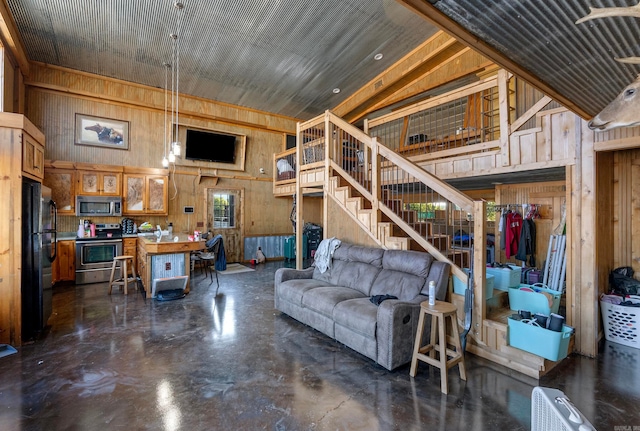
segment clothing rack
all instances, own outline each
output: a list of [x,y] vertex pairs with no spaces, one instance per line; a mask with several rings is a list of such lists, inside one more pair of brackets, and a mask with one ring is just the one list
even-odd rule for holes
[[494,208],[502,210],[514,211],[519,212],[525,218],[541,218],[537,210],[543,205],[535,203],[527,203],[523,204],[500,204],[494,205]]

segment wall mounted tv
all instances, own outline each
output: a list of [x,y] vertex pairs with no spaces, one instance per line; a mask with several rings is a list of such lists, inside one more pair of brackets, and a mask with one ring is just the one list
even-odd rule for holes
[[236,136],[218,133],[197,130],[187,129],[186,134],[185,159],[190,160],[198,160],[203,161],[235,164],[236,142]]

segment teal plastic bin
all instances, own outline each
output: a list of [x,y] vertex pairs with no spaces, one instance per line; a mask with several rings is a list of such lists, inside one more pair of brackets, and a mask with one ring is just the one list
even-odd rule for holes
[[[453,289],[455,294],[465,295],[466,283],[463,283],[459,278],[454,275],[453,278]],[[486,273],[486,299],[489,299],[493,297],[494,281],[494,276]],[[470,270],[466,268],[463,268],[463,271],[468,275]]]
[[[508,292],[510,309],[514,311],[525,310],[530,311],[532,314],[539,313],[547,315],[558,312],[561,296],[560,292],[540,286],[521,284],[514,288],[509,288]],[[545,292],[553,297],[551,305],[549,303],[549,298],[541,292]],[[534,291],[521,290],[522,288],[533,289]]]
[[487,274],[493,275],[495,278],[494,284],[494,288],[499,290],[508,291],[510,287],[515,287],[519,286],[521,279],[521,275],[522,271],[521,268],[515,266],[511,266],[510,265],[511,269],[503,268],[486,268]]
[[509,318],[508,321],[508,344],[513,347],[532,353],[552,361],[559,361],[567,356],[570,338],[573,332],[573,328],[563,324],[563,332],[556,332],[533,325]]

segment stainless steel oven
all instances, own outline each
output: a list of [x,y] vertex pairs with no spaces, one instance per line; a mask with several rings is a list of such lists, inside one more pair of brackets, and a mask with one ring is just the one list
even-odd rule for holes
[[122,255],[123,241],[119,225],[98,225],[96,227],[96,237],[88,237],[76,238],[76,284],[85,284],[109,281],[113,261],[114,257]]

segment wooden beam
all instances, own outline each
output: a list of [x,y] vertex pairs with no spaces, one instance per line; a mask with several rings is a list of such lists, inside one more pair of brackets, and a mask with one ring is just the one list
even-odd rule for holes
[[416,49],[374,79],[332,110],[337,115],[341,116],[351,123],[363,117],[368,112],[369,108],[401,90],[464,49],[464,45],[444,33],[439,32]]
[[7,5],[6,0],[2,0],[0,3],[0,37],[2,40],[2,44],[8,49],[12,56],[18,64],[20,70],[23,75],[28,76],[30,69],[30,65],[16,25],[10,12]]
[[460,52],[434,68],[407,85],[376,104],[370,106],[365,115],[392,105],[398,104],[405,100],[421,95],[435,89],[446,85],[452,82],[468,77],[483,75],[486,71],[498,66],[478,53],[469,48],[465,48]]
[[429,2],[424,0],[396,0],[428,21],[432,23],[464,44],[474,49],[501,66],[515,74],[554,99],[583,118],[588,119],[592,118],[595,113],[589,111],[566,97],[543,81],[536,75],[490,45],[472,34],[465,28],[447,16]]

